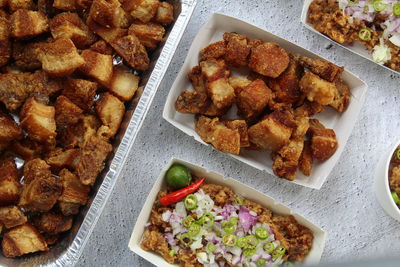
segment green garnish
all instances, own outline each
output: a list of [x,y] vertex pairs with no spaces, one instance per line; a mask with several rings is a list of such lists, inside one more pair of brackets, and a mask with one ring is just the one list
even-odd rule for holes
[[244,204],[244,198],[240,196],[237,196],[235,199],[236,204],[240,206]]
[[210,242],[209,244],[208,242],[207,249],[209,252],[215,252],[216,251],[216,247],[215,244],[214,244]]
[[187,195],[184,201],[185,208],[190,211],[196,209],[197,207],[198,201],[197,197],[193,194],[189,194],[188,197]]
[[266,259],[262,258],[261,258],[257,260],[256,263],[257,267],[260,267],[265,266],[266,262]]
[[184,226],[187,228],[189,228],[189,226],[195,222],[195,219],[191,216],[190,215],[188,216],[187,217],[182,220],[184,221],[182,221]]
[[173,249],[172,248],[169,252],[169,256],[173,257],[175,254],[175,250]]
[[237,246],[241,248],[245,248],[247,245],[247,241],[246,237],[240,237],[237,239],[236,246]]
[[278,258],[284,255],[286,251],[286,250],[283,246],[279,246],[273,251],[272,256],[274,258]]
[[388,5],[384,3],[383,4],[381,0],[374,0],[373,5],[375,11],[377,12],[381,12],[385,10],[386,10],[387,6]]
[[264,252],[265,251],[268,253],[272,253],[274,251],[275,247],[275,245],[271,242],[267,242],[269,243],[265,243],[263,247],[264,248]]
[[250,248],[255,248],[258,244],[259,242],[257,238],[253,235],[248,235],[250,236],[246,236],[247,247]]
[[367,14],[369,11],[369,7],[367,4],[365,7],[364,5],[363,13]]
[[192,240],[191,236],[187,233],[180,235],[179,239],[182,244],[187,247],[189,247],[192,243],[193,240]]
[[393,199],[396,204],[399,204],[400,203],[400,199],[397,193],[396,192],[392,192],[392,194],[391,194]]
[[396,156],[399,161],[400,159],[400,149],[398,149],[396,153]]
[[188,229],[188,234],[192,237],[196,236],[200,233],[201,229],[201,226],[197,224],[191,224]]
[[229,219],[232,223],[237,224],[239,219],[237,218],[239,217],[230,217],[230,219]]
[[252,256],[256,253],[256,249],[252,248],[247,248],[243,251],[243,255],[246,257],[250,257]]
[[259,239],[264,240],[269,237],[269,232],[266,228],[262,227],[258,227],[260,228],[256,228],[255,232],[255,236]]
[[285,261],[287,262],[284,262],[283,266],[286,267],[291,267],[295,265],[291,262],[289,261]]
[[371,40],[372,34],[372,32],[368,29],[364,28],[359,31],[359,38],[362,40],[367,41]]
[[227,246],[234,246],[236,243],[237,237],[235,235],[231,234],[227,234],[222,237],[222,242]]
[[214,215],[208,212],[204,214],[203,215],[200,219],[199,219],[197,223],[203,226],[208,228],[209,227],[213,226],[215,218]]
[[222,224],[223,230],[224,228],[225,233],[232,233],[236,231],[236,224],[231,221],[223,221]]
[[400,14],[400,3],[397,3],[393,5],[393,13],[395,16],[399,16]]

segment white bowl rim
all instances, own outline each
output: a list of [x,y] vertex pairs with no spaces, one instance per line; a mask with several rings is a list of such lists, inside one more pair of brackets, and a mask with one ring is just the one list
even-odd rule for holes
[[400,140],[398,140],[390,152],[391,152],[389,155],[387,161],[386,159],[385,174],[385,182],[384,180],[385,185],[385,189],[387,194],[391,200],[390,202],[392,206],[400,216],[400,208],[397,206],[392,197],[389,182],[389,168],[392,157],[395,152],[399,146],[400,144]]

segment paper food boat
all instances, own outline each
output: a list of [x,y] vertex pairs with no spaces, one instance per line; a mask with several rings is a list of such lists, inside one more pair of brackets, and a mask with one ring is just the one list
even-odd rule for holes
[[131,251],[142,257],[156,266],[178,266],[169,264],[159,255],[155,253],[146,251],[140,247],[140,243],[147,223],[148,223],[152,207],[157,197],[158,192],[166,188],[164,177],[167,171],[172,165],[177,163],[186,166],[191,170],[192,174],[198,177],[206,177],[206,183],[211,183],[229,187],[235,192],[248,199],[258,203],[275,213],[285,215],[293,215],[299,223],[307,227],[312,231],[314,238],[311,251],[305,259],[304,264],[317,264],[321,257],[325,244],[327,236],[326,232],[300,215],[291,212],[288,207],[278,203],[272,198],[231,178],[224,178],[221,174],[211,171],[199,166],[173,157],[161,172],[149,194],[138,217],[135,225],[128,245]]
[[[230,16],[219,14],[213,14],[210,18],[201,28],[195,38],[190,48],[184,63],[176,79],[171,88],[164,107],[163,114],[163,118],[179,129],[191,136],[196,140],[206,145],[195,131],[194,126],[194,115],[180,113],[175,110],[175,102],[180,93],[185,89],[193,88],[187,76],[192,67],[198,65],[199,59],[199,51],[210,43],[221,40],[224,32],[236,32],[247,36],[252,39],[260,39],[264,41],[274,42],[278,44],[289,52],[296,53],[313,58],[318,58],[322,59],[322,57],[253,25]],[[351,90],[352,97],[348,108],[345,112],[341,114],[333,110],[328,109],[314,117],[319,119],[328,128],[333,128],[336,134],[339,144],[337,151],[332,157],[323,163],[314,163],[312,172],[310,177],[307,177],[298,172],[296,180],[292,182],[311,188],[320,189],[331,171],[339,159],[353,128],[364,101],[367,85],[360,79],[349,71],[345,70],[342,75],[343,80],[348,84]],[[260,170],[263,170],[273,175],[272,162],[269,151],[265,152],[252,151],[243,149],[240,155],[228,154],[243,162]]]

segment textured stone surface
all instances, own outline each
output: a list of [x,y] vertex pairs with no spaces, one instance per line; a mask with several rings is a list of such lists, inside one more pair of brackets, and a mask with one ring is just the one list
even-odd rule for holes
[[[83,253],[79,265],[84,266],[108,265],[121,266],[150,266],[149,263],[129,251],[127,246],[134,224],[149,191],[163,166],[173,156],[199,164],[228,176],[233,177],[273,197],[309,219],[327,231],[328,237],[325,250],[322,257],[322,262],[347,261],[361,259],[365,260],[396,255],[400,252],[400,237],[399,224],[385,213],[376,200],[373,190],[373,177],[375,165],[383,152],[399,138],[400,122],[399,76],[337,46],[309,31],[302,26],[299,19],[303,1],[295,0],[253,1],[223,1],[205,0],[199,2],[176,53],[155,98],[124,169]],[[338,64],[343,65],[367,82],[369,86],[364,106],[352,134],[338,163],[320,191],[309,189],[273,177],[243,164],[229,156],[202,145],[162,119],[162,110],[170,87],[183,62],[191,42],[201,25],[205,22],[212,12],[219,12],[243,19],[315,52]]]

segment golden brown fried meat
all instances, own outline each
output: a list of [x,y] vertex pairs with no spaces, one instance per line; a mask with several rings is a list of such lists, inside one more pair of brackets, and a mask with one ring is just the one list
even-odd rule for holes
[[66,149],[80,147],[80,148],[84,147],[89,140],[91,136],[96,134],[97,131],[101,124],[97,117],[92,115],[84,115],[80,118],[78,123],[74,125],[69,127],[64,131],[58,134],[60,135],[59,142],[62,147]]
[[78,9],[76,3],[78,1],[74,0],[54,0],[53,5],[54,8],[65,11],[70,11],[74,12],[79,10]]
[[10,230],[3,235],[2,246],[3,255],[8,258],[12,258],[26,254],[35,252],[40,251],[47,251],[49,250],[46,243],[44,239],[37,230],[33,226],[28,223],[26,223]]
[[85,111],[89,111],[92,107],[94,103],[94,99],[97,89],[97,84],[94,82],[82,79],[77,79],[67,78],[66,84],[62,93],[65,96],[70,100],[76,105]]
[[322,162],[328,159],[336,152],[338,145],[338,141],[337,141],[335,133],[333,129],[327,129],[316,119],[310,119],[310,125],[309,132],[311,136],[311,146],[312,156],[318,160]]
[[329,105],[334,101],[335,93],[337,90],[334,84],[326,81],[322,79],[316,75],[310,72],[306,72],[300,81],[300,90],[306,94],[307,99],[311,102],[316,102],[321,105]]
[[10,148],[12,152],[22,158],[26,161],[40,157],[42,153],[45,149],[45,146],[37,142],[31,140],[27,138],[24,139],[11,142]]
[[80,149],[76,148],[68,149],[64,149],[57,147],[56,148],[52,150],[46,155],[45,159],[48,165],[49,164],[52,168],[53,169],[58,170],[65,167],[74,170],[76,167],[79,161]]
[[4,207],[0,207],[0,222],[8,229],[23,224],[27,222],[27,218],[21,210],[16,206],[6,206]]
[[196,66],[192,68],[192,70],[188,73],[188,77],[190,80],[194,89],[199,93],[207,94],[206,93],[205,82],[202,76],[201,69],[199,66]]
[[165,33],[165,31],[164,27],[158,24],[149,22],[150,23],[143,23],[137,22],[130,25],[128,32],[129,35],[135,35],[140,41],[143,46],[147,48],[152,49],[156,48],[158,44],[162,41]]
[[252,121],[263,112],[263,110],[267,107],[273,96],[271,91],[266,85],[263,80],[259,79],[255,79],[257,80],[252,81],[248,86],[244,87],[238,95],[236,101],[240,114],[244,116],[247,121]]
[[200,93],[196,91],[185,90],[181,92],[181,93],[178,97],[175,103],[175,109],[179,112],[184,113],[195,114],[199,113],[202,109],[207,103],[207,95],[203,93]]
[[82,66],[79,67],[79,71],[85,75],[92,78],[96,79],[101,85],[107,86],[111,80],[113,72],[112,55],[106,55],[102,54],[89,50],[83,50],[81,54],[85,62]]
[[112,150],[112,145],[108,142],[101,138],[92,135],[87,142],[83,147],[81,151],[80,160],[78,165],[76,169],[76,172],[82,184],[87,185],[93,185],[97,177],[104,167],[104,163],[108,155]]
[[274,161],[272,167],[275,174],[280,177],[293,181],[296,177],[296,173],[299,162],[300,157],[304,146],[304,142],[303,138],[298,138],[296,139],[291,139],[288,144],[279,149],[273,157]]
[[149,67],[149,58],[147,52],[145,48],[141,43],[139,39],[134,35],[131,34],[117,39],[111,42],[111,46],[113,47],[117,54],[119,54],[126,62],[130,66],[136,70],[141,71],[147,70]]
[[0,142],[8,142],[13,140],[20,139],[23,137],[22,130],[19,126],[13,119],[10,115],[5,113],[0,110]]
[[41,143],[50,145],[55,144],[56,133],[55,112],[55,108],[51,106],[44,105],[38,102],[31,96],[24,104],[20,112],[21,126],[28,134],[29,137],[33,140]]
[[158,10],[160,3],[158,0],[127,0],[125,1],[124,1],[122,6],[125,11],[130,13],[131,16],[135,19],[137,19],[144,23],[146,23],[153,19],[155,16]]
[[68,231],[72,227],[72,223],[73,221],[72,217],[67,217],[57,213],[53,212],[45,212],[47,213],[42,213],[39,215],[33,218],[32,223],[40,232],[52,235],[56,235],[62,232]]
[[[146,229],[146,230],[143,235],[143,237],[141,243],[141,248],[146,251],[153,251],[162,255],[163,258],[169,263],[173,264],[176,260],[177,256],[173,255],[171,256],[169,252],[170,250],[169,246],[163,234],[157,231],[153,231]],[[193,266],[195,265],[190,265]]]
[[170,3],[166,2],[160,2],[155,16],[154,19],[157,23],[159,23],[163,25],[167,25],[171,24],[174,20],[174,9],[172,5]]
[[295,109],[295,113],[298,115],[309,116],[313,116],[325,110],[325,109],[323,106],[316,102],[311,102],[307,100],[305,100],[303,104]]
[[230,76],[228,80],[230,85],[234,88],[235,94],[237,97],[243,89],[252,83],[252,80],[249,79],[245,77],[239,76]]
[[229,33],[227,32],[223,34],[223,38],[226,44],[226,49],[224,57],[225,60],[228,65],[232,65],[234,67],[242,67],[248,65],[248,59],[250,52],[251,48],[248,43],[249,41],[247,37],[243,35],[235,33]]
[[251,53],[249,61],[249,68],[253,71],[262,75],[267,76],[272,78],[276,78],[280,75],[285,71],[289,64],[289,56],[287,52],[276,43],[267,42],[257,46],[251,50]]
[[98,135],[106,138],[110,138],[114,137],[118,130],[122,121],[123,117],[125,113],[125,108],[124,103],[114,96],[109,93],[105,93],[96,104],[96,112],[103,125],[102,125],[98,131]]
[[249,147],[250,145],[248,134],[248,128],[247,124],[245,120],[226,120],[221,122],[227,127],[232,130],[238,130],[238,131],[240,135],[240,146],[243,147]]
[[0,206],[13,204],[17,203],[20,195],[20,190],[21,186],[19,182],[19,174],[16,166],[14,161],[11,156],[0,161]]
[[15,61],[15,65],[20,69],[30,71],[38,69],[41,67],[41,63],[38,58],[38,52],[41,47],[44,43],[45,42],[31,42],[27,43],[15,42],[13,46],[12,56]]
[[66,97],[62,95],[61,95],[56,99],[55,106],[55,118],[57,129],[57,131],[64,128],[68,127],[68,125],[72,125],[77,123],[79,121],[80,115],[82,115],[84,111],[76,105],[70,100]]
[[202,61],[213,58],[216,59],[220,59],[224,57],[226,52],[226,48],[225,41],[217,41],[219,42],[212,43],[207,46],[200,51],[200,60]]
[[48,24],[48,20],[46,16],[40,12],[23,9],[19,9],[11,15],[10,22],[11,36],[17,39],[28,39],[39,35],[48,31],[49,27]]
[[302,173],[307,176],[309,176],[311,175],[313,160],[312,152],[311,148],[311,144],[309,141],[305,141],[304,143],[304,147],[299,161],[299,168]]
[[335,92],[334,101],[329,105],[334,108],[339,112],[344,112],[347,108],[350,102],[351,95],[350,94],[350,89],[348,85],[346,84],[341,80],[338,80],[335,85],[337,89]]
[[133,97],[137,90],[139,86],[140,77],[129,72],[122,70],[123,69],[114,68],[113,75],[108,89],[112,94],[116,96],[122,101],[128,101]]
[[77,214],[79,211],[79,207],[86,204],[88,199],[88,194],[90,190],[90,187],[86,185],[83,185],[77,176],[66,169],[62,169],[59,174],[61,183],[63,187],[63,192],[58,200],[58,204],[63,215],[67,216]]
[[100,40],[94,43],[94,44],[90,46],[90,50],[91,50],[98,53],[106,55],[111,55],[113,54],[113,50],[111,46],[106,42],[104,40]]
[[45,161],[40,159],[41,158],[38,158],[28,161],[24,164],[24,181],[25,185],[30,183],[36,179],[48,178],[51,177],[51,172],[50,167]]
[[293,120],[293,115],[288,111],[275,111],[264,118],[264,119],[250,127],[248,131],[249,137],[249,141],[261,149],[265,150],[269,150],[276,151],[288,144],[293,130],[297,126]]
[[35,10],[36,7],[34,2],[31,0],[8,0],[8,7],[11,13],[17,11],[18,9]]
[[117,0],[94,0],[90,8],[89,15],[89,19],[96,21],[99,24],[105,27],[111,28],[114,27],[121,27],[128,24],[127,18],[127,14],[125,12],[121,7],[121,3]]
[[2,16],[0,16],[0,67],[1,67],[7,64],[11,56],[12,50],[11,51],[10,33],[9,24],[9,20]]
[[296,55],[295,57],[299,62],[302,66],[308,69],[313,73],[326,80],[329,82],[333,82],[333,83],[337,82],[340,78],[341,75],[344,70],[344,67],[340,67],[332,63],[325,60],[315,59],[309,58],[305,56]]

